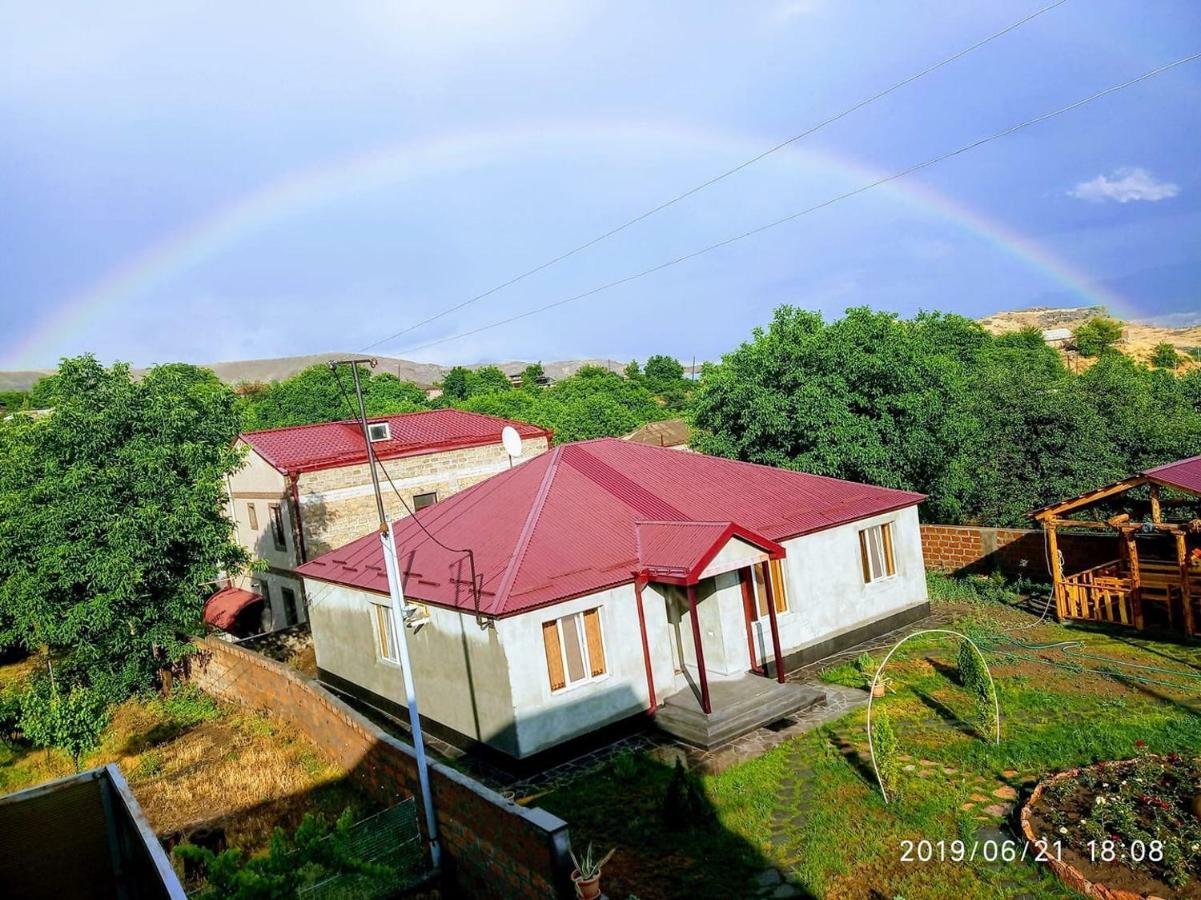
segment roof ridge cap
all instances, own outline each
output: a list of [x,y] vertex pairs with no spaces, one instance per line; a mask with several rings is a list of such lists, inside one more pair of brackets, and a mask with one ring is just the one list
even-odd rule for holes
[[516,546],[492,601],[490,611],[494,615],[503,609],[521,567],[531,539],[557,471],[561,455],[565,445],[560,445],[549,452],[549,461],[536,495],[528,513]]

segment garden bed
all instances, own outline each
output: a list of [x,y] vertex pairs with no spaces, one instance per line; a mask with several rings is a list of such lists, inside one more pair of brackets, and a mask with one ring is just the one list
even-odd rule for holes
[[1042,840],[1060,852],[1050,851],[1048,863],[1065,884],[1085,894],[1120,900],[1150,896],[1201,898],[1201,818],[1196,814],[1201,806],[1201,760],[1172,753],[1160,756],[1140,750],[1136,758],[1068,770],[1038,785],[1021,813],[1021,826],[1028,841]]

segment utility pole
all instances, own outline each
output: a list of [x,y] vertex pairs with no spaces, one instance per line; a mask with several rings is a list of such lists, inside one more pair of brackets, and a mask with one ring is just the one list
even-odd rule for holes
[[440,861],[440,848],[428,772],[428,767],[408,647],[404,597],[401,585],[395,535],[385,511],[376,468],[376,456],[371,442],[358,370],[359,363],[375,367],[378,361],[370,357],[330,361],[331,371],[341,364],[351,365],[361,428],[366,448],[379,521],[379,533],[382,546],[391,602],[390,606],[394,632],[396,636],[406,696],[406,703],[417,763],[432,863],[438,869]]

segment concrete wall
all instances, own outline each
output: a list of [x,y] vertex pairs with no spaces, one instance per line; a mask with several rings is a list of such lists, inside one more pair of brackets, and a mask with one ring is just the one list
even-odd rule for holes
[[[509,685],[509,664],[497,630],[479,628],[472,614],[428,606],[431,622],[407,634],[421,714],[471,739],[486,742],[515,755],[519,749],[514,728],[514,707]],[[324,677],[332,675],[403,707],[406,696],[400,664],[379,658],[375,621],[371,607],[376,602],[388,603],[388,597],[346,587],[309,581],[310,623],[318,668]]]
[[[378,519],[368,466],[362,464],[299,474],[298,486],[303,510],[306,549],[309,559],[347,543],[375,529]],[[500,442],[488,445],[386,460],[384,464],[396,487],[412,508],[415,495],[434,492],[441,500],[509,468],[510,460]],[[405,509],[381,475],[386,512],[392,520],[406,515]],[[518,464],[548,450],[548,440],[544,437],[524,439],[522,457],[513,462]]]
[[[911,607],[928,602],[922,547],[916,506],[785,541],[787,555],[783,562],[790,609],[778,617],[782,651],[786,656]],[[863,578],[859,534],[862,529],[886,522],[892,523],[896,575],[866,585]],[[753,623],[752,630],[762,660],[771,659],[771,641],[768,621]]]
[[[526,756],[622,719],[647,708],[649,694],[632,583],[548,608],[497,621],[496,630],[511,662],[508,674],[516,717],[519,755]],[[606,675],[588,682],[551,692],[542,632],[542,622],[599,607],[606,658]],[[648,627],[665,628],[665,615],[661,603],[647,602]]]
[[[566,898],[571,896],[568,824],[539,808],[525,808],[507,800],[467,776],[434,761],[429,768],[431,792],[443,851],[442,896],[507,900],[513,898]],[[189,660],[189,680],[208,693],[257,709],[265,709],[296,726],[346,772],[349,780],[387,806],[420,793],[413,748],[387,734],[303,674],[249,650],[212,638],[200,642],[201,653]],[[419,826],[425,831],[424,817],[419,817]]]

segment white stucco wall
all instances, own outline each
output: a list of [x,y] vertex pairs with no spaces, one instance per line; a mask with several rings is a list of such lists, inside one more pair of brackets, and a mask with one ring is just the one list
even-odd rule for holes
[[[784,542],[788,556],[782,561],[788,593],[789,610],[778,618],[782,652],[786,655],[928,600],[917,510],[916,506],[803,536]],[[864,584],[858,535],[861,530],[886,522],[892,523],[896,574],[869,584]],[[753,634],[762,659],[770,659],[771,643],[768,621],[752,623]]]
[[[425,606],[432,620],[417,631],[408,630],[408,643],[420,713],[470,738],[491,744],[515,756],[514,709],[509,687],[510,668],[496,629],[480,629],[471,613]],[[388,603],[388,597],[347,587],[306,579],[310,602],[310,620],[317,667],[404,707],[406,696],[400,664],[379,658],[371,603]]]

